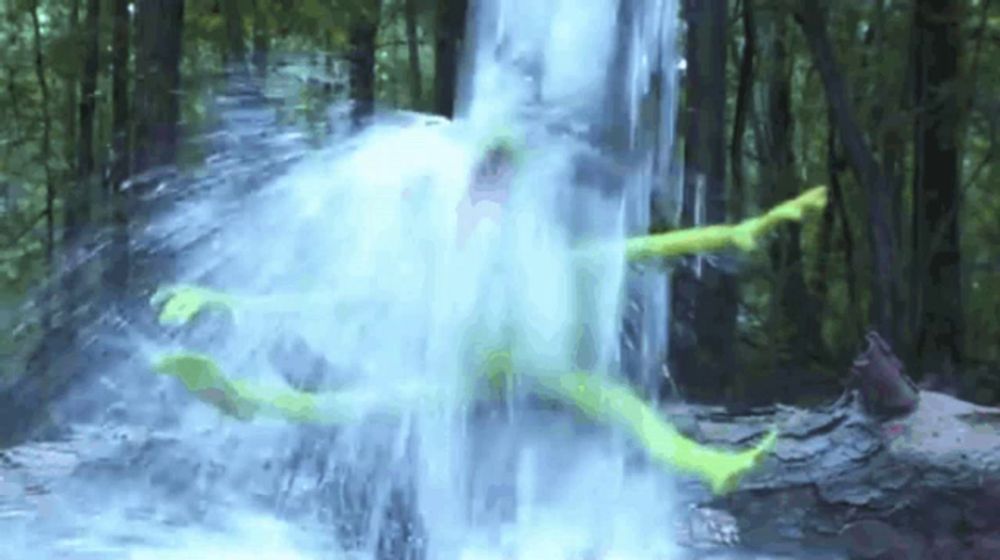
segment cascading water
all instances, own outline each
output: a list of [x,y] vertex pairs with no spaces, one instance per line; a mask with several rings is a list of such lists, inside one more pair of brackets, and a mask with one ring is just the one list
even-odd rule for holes
[[[567,371],[578,368],[656,383],[666,350],[667,282],[662,270],[627,271],[620,250],[580,263],[573,249],[588,239],[614,240],[649,229],[652,197],[669,203],[676,58],[676,0],[485,0],[473,3],[460,116],[455,120],[382,118],[364,133],[302,157],[287,173],[245,193],[236,185],[193,194],[150,225],[147,242],[179,252],[175,281],[205,284],[243,298],[230,318],[210,316],[158,340],[129,338],[148,361],[175,350],[204,352],[233,377],[324,392],[351,389],[351,414],[366,420],[328,429],[263,421],[239,423],[194,400],[174,379],[154,377],[139,361],[128,364],[118,387],[130,425],[156,426],[153,432],[124,427],[126,468],[104,462],[76,485],[79,512],[104,514],[88,531],[102,558],[239,558],[262,554],[277,558],[494,558],[673,557],[674,484],[659,466],[645,466],[615,430],[580,420],[569,408],[543,404],[514,383],[492,401],[471,403],[476,362],[491,349],[507,349],[515,371]],[[483,154],[499,136],[514,144],[508,200],[469,201],[470,182],[482,181]],[[113,479],[117,492],[96,490]]]

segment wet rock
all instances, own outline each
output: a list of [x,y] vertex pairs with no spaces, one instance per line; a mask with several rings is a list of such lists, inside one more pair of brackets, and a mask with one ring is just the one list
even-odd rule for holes
[[697,507],[692,505],[684,515],[678,535],[679,541],[685,546],[697,548],[731,547],[739,544],[740,538],[739,526],[736,519],[726,511],[702,507]]
[[952,536],[938,536],[930,542],[928,557],[932,560],[951,560],[961,558],[964,553],[965,547],[959,538]]
[[925,557],[927,543],[920,535],[910,532],[899,530],[885,522],[877,520],[863,520],[849,524],[845,527],[841,535],[850,557],[859,560],[919,560]]
[[971,558],[974,560],[995,560],[1000,557],[1000,532],[979,537],[973,540],[971,552]]
[[769,416],[727,416],[715,409],[687,407],[704,428],[698,431],[707,443],[730,445],[736,434],[751,433],[763,424],[776,424],[782,435],[773,455],[732,494],[719,498],[692,498],[699,504],[728,512],[739,522],[742,543],[754,550],[777,553],[798,546],[839,549],[857,558],[968,558],[994,550],[994,535],[1000,534],[1000,428],[992,419],[999,410],[979,407],[942,394],[924,391],[920,395],[919,404],[908,416],[882,421],[870,416],[852,392],[827,409],[807,411],[776,406]]

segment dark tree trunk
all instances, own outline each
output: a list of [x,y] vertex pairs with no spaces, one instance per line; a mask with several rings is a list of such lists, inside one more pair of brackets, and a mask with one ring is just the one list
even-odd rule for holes
[[[133,111],[134,132],[132,173],[147,174],[144,178],[135,180],[130,188],[132,192],[127,212],[131,231],[141,231],[153,210],[152,204],[139,203],[156,183],[169,176],[177,159],[180,137],[179,129],[180,109],[180,68],[185,4],[183,0],[144,0],[136,4],[135,26],[135,79]],[[145,288],[151,273],[168,274],[169,257],[132,249],[129,264],[129,300],[137,296]]]
[[38,12],[39,8],[37,0],[33,0],[30,6],[34,43],[34,67],[42,101],[41,107],[42,117],[42,135],[41,150],[39,155],[44,171],[46,184],[45,199],[46,244],[45,248],[47,265],[52,269],[55,246],[55,222],[54,218],[55,196],[55,183],[51,167],[51,144],[52,124],[50,110],[50,94],[46,76],[40,24]]
[[858,182],[867,194],[869,236],[873,265],[870,319],[877,331],[885,338],[892,340],[895,326],[893,303],[896,299],[896,254],[892,228],[890,184],[876,161],[851,109],[847,89],[828,36],[824,5],[818,0],[800,0],[796,16],[821,79],[850,167]]
[[75,256],[81,250],[80,245],[83,233],[90,218],[95,170],[94,144],[97,78],[99,66],[99,35],[101,0],[88,0],[86,19],[83,30],[84,38],[78,114],[78,132],[75,186],[65,197],[65,208],[62,240],[64,253],[66,257],[66,269],[62,278],[65,301],[63,306],[66,310],[67,317],[76,317],[75,309],[82,309],[81,301],[84,263]]
[[113,35],[112,40],[112,158],[109,182],[112,211],[112,239],[108,262],[104,274],[105,293],[118,296],[123,295],[128,285],[129,253],[128,212],[128,194],[123,185],[129,175],[130,152],[128,78],[128,65],[130,53],[128,0],[112,0]]
[[[902,263],[905,252],[903,241],[906,237],[903,224],[904,220],[903,194],[905,190],[905,154],[907,145],[908,117],[911,111],[911,83],[913,74],[912,33],[902,79],[897,91],[890,92],[889,88],[881,87],[873,91],[883,92],[872,105],[873,121],[872,129],[878,131],[877,140],[883,173],[890,188],[890,211],[895,253],[900,256],[900,270],[896,273],[897,286],[894,290],[894,332],[899,348],[909,358],[914,349],[912,337],[908,330],[912,307],[906,305],[903,283]],[[883,53],[892,47],[888,39],[890,30],[888,23],[889,0],[877,0],[873,25],[871,29],[872,41],[871,53]]]
[[[66,129],[63,140],[66,162],[76,161],[77,145],[77,133],[79,106],[78,94],[79,74],[80,68],[76,67],[73,72],[68,72],[65,79],[66,102],[67,102],[65,119]],[[73,38],[74,52],[80,52],[77,42],[79,36],[80,0],[72,0],[70,7],[70,16],[68,33]],[[65,180],[67,184],[72,183],[75,179],[75,168],[69,168]]]
[[[99,33],[101,0],[88,0],[85,27],[85,38],[83,62],[83,71],[81,75],[79,110],[79,133],[77,153],[77,179],[82,182],[89,181],[95,169],[94,146],[94,138],[97,77],[99,65]],[[75,197],[77,201],[78,219],[85,220],[87,193],[80,192]]]
[[[835,224],[840,223],[841,242],[843,250],[845,277],[849,310],[849,321],[855,329],[855,334],[860,336],[863,329],[861,322],[862,314],[860,310],[856,276],[857,265],[855,260],[854,241],[850,217],[844,199],[844,193],[840,178],[845,166],[843,159],[838,152],[837,130],[832,111],[828,111],[827,124],[827,173],[829,178],[830,200],[824,209],[820,242],[818,265],[816,272],[817,283],[815,291],[822,305],[828,305],[829,285],[828,272],[833,250]],[[822,309],[816,314],[822,317]]]
[[418,7],[417,6],[417,0],[405,0],[405,17],[408,52],[408,59],[410,72],[411,94],[411,101],[414,107],[421,107],[423,96],[423,88],[421,66],[419,52],[419,44],[417,18]]
[[435,37],[435,113],[450,118],[454,117],[460,63],[465,31],[465,23],[469,0],[439,0],[437,5]]
[[[54,298],[50,290],[44,290],[40,296],[40,311],[41,339],[27,360],[26,373],[5,379],[0,378],[0,446],[19,441],[31,436],[36,426],[47,415],[47,404],[64,390],[63,378],[56,374],[60,358],[75,357],[66,338],[68,330],[54,321]],[[55,180],[51,166],[52,150],[52,126],[49,83],[47,78],[38,2],[34,0],[28,6],[32,27],[34,67],[41,98],[42,135],[39,156],[45,178],[46,265],[50,274],[54,274],[55,234]]]
[[350,86],[353,105],[351,113],[352,123],[355,128],[360,127],[374,112],[375,105],[376,59],[376,42],[378,31],[381,0],[370,0],[366,5],[367,9],[359,10],[351,23],[349,36],[350,50],[349,60],[350,64]]
[[914,89],[916,106],[914,132],[913,232],[915,275],[913,282],[917,312],[916,349],[924,373],[951,374],[961,360],[963,315],[959,223],[959,159],[956,133],[959,117],[958,79],[959,23],[961,3],[954,0],[915,0],[916,59]]
[[[821,358],[820,327],[812,295],[806,287],[801,245],[801,224],[793,223],[785,227],[784,234],[770,245],[771,260],[776,274],[772,295],[772,324],[779,356],[776,365],[779,370],[774,380],[777,389],[771,393],[777,399],[788,400],[796,397],[792,390],[802,384],[784,377],[788,375],[799,376],[804,365]],[[792,57],[788,44],[789,38],[785,12],[774,13],[769,40],[766,121],[768,131],[766,161],[761,174],[764,181],[765,207],[769,207],[795,196],[799,190],[793,146],[794,137],[791,87]]]
[[257,74],[259,78],[263,78],[266,74],[270,47],[270,33],[266,10],[262,0],[255,0],[254,4],[253,27],[252,62]]
[[154,167],[175,162],[178,145],[180,67],[184,6],[184,0],[145,0],[136,4],[136,64],[134,100],[135,128],[134,171],[142,172]]
[[732,210],[735,218],[741,218],[745,210],[745,183],[743,161],[744,139],[754,85],[754,65],[757,47],[753,5],[752,0],[742,0],[741,20],[743,27],[744,43],[741,55],[738,86],[732,136],[730,146],[730,160],[732,179]]
[[[686,0],[683,13],[687,23],[687,76],[685,110],[685,176],[682,221],[685,225],[723,223],[727,218],[725,182],[726,162],[725,120],[727,4],[725,0]],[[715,400],[740,389],[732,386],[736,378],[735,323],[738,300],[736,279],[732,273],[715,265],[713,261],[698,259],[694,264],[679,267],[674,278],[671,368],[682,391],[694,400]]]
[[226,61],[235,71],[243,70],[246,62],[246,50],[243,23],[239,0],[222,0],[222,5],[226,42]]

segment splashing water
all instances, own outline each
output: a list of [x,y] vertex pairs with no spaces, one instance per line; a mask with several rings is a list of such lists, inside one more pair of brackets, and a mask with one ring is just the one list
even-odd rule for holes
[[[494,402],[471,403],[478,351],[509,348],[515,371],[566,371],[577,368],[655,382],[666,346],[667,282],[663,271],[628,272],[620,252],[581,262],[572,249],[587,239],[617,239],[649,228],[651,196],[670,197],[667,185],[674,120],[676,2],[669,0],[572,1],[486,0],[472,4],[467,72],[457,120],[383,118],[365,132],[304,156],[281,176],[243,192],[237,184],[193,194],[150,225],[147,242],[180,253],[173,281],[203,284],[255,302],[173,333],[170,341],[133,338],[147,363],[172,349],[203,350],[234,377],[322,391],[350,387],[374,396],[363,422],[330,429],[221,418],[168,379],[153,377],[139,361],[128,366],[119,387],[131,423],[157,428],[122,432],[112,451],[93,459],[74,483],[79,511],[102,514],[86,531],[95,558],[167,558],[674,558],[673,483],[660,468],[637,464],[622,436],[533,399],[514,386]],[[506,199],[469,200],[485,150],[499,134],[517,144]],[[399,414],[382,414],[379,401],[405,401],[412,386],[435,397]],[[632,320],[639,335],[621,346],[622,319]]]

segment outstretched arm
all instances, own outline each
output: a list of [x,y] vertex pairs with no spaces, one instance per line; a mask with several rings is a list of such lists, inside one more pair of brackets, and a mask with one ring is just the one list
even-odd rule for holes
[[713,225],[631,238],[626,241],[625,252],[627,260],[634,261],[673,257],[694,254],[716,252],[732,248],[748,251],[755,250],[759,238],[773,230],[782,223],[802,221],[808,212],[822,209],[826,205],[827,189],[821,186],[812,189],[791,200],[785,201],[761,216],[749,219],[737,224]]

